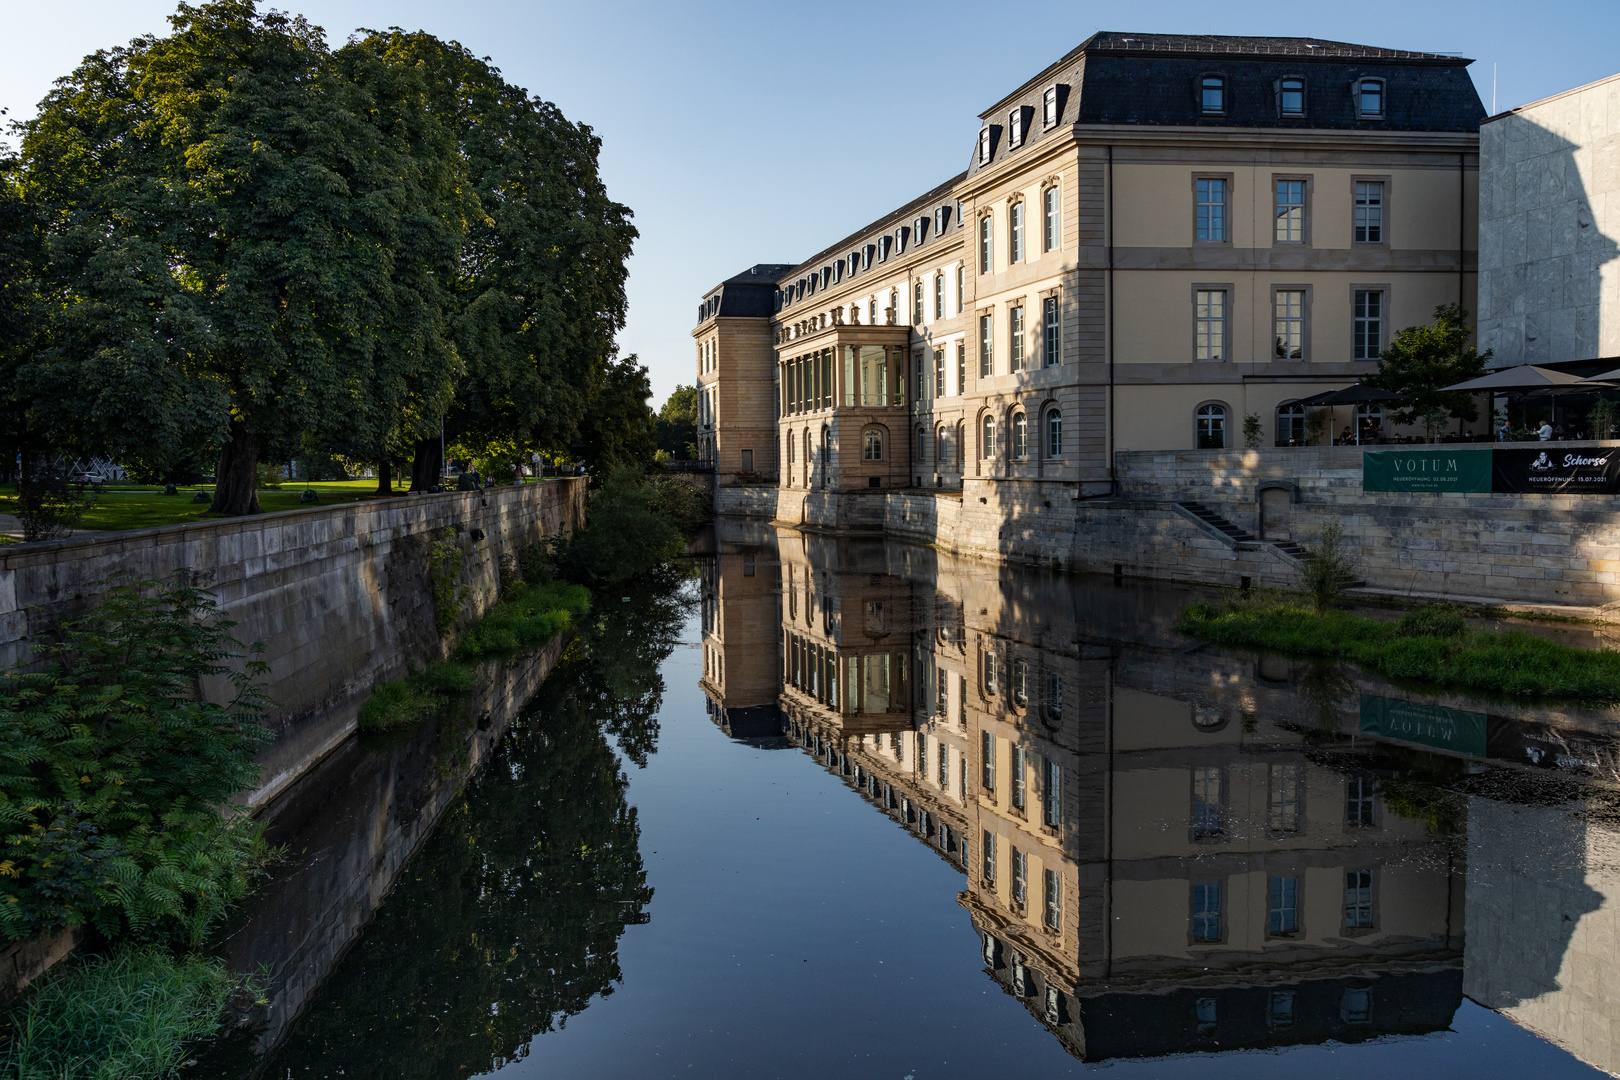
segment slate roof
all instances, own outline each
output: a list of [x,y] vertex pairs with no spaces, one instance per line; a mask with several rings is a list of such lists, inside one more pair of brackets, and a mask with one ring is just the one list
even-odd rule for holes
[[[1319,39],[1098,32],[980,115],[992,131],[993,164],[1075,124],[1391,131],[1476,132],[1487,114],[1467,71],[1470,59]],[[1373,122],[1356,117],[1351,86],[1356,79],[1371,76],[1385,80],[1385,117]],[[1307,98],[1304,118],[1282,118],[1277,113],[1275,82],[1286,75],[1304,78]],[[1206,116],[1198,108],[1197,79],[1215,73],[1227,79],[1228,103],[1224,115]],[[1034,120],[1023,147],[1009,149],[1006,134],[1009,112],[1021,106],[1030,108]],[[1040,123],[1042,94],[1052,85],[1061,87],[1062,114],[1057,125],[1047,129]],[[978,159],[976,134],[969,174],[983,168]]]
[[773,313],[775,283],[793,267],[786,264],[757,264],[752,267],[724,281],[706,294],[698,312],[698,325],[713,317],[766,317]]

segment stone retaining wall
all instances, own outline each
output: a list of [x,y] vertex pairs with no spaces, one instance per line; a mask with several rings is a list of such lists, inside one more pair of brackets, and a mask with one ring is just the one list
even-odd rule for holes
[[[27,660],[33,641],[52,630],[63,616],[91,607],[101,582],[120,572],[144,578],[168,578],[183,567],[215,594],[239,641],[263,643],[270,672],[265,688],[277,705],[269,720],[278,737],[261,755],[262,785],[245,800],[255,807],[283,789],[353,731],[359,707],[374,687],[444,655],[447,646],[436,630],[427,563],[428,546],[448,528],[465,557],[460,580],[467,591],[460,622],[479,617],[496,599],[501,560],[542,538],[583,524],[586,479],[571,478],[524,486],[406,497],[0,548],[0,665]],[[230,688],[222,681],[204,689],[223,698]]]

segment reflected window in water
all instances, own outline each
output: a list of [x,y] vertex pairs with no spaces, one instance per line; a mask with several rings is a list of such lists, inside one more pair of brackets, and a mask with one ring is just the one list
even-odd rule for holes
[[1010,768],[1011,790],[1011,804],[1014,809],[1023,810],[1026,804],[1026,786],[1027,752],[1022,746],[1012,748]]
[[1015,705],[1021,708],[1027,706],[1028,700],[1029,666],[1026,660],[1019,659],[1014,661],[1013,666],[1012,694]]
[[1044,923],[1049,930],[1058,931],[1061,927],[1061,876],[1057,871],[1050,869],[1043,870],[1045,900],[1044,907]]
[[919,732],[916,736],[916,763],[918,771],[925,774],[928,757],[928,749],[927,734]]
[[866,602],[866,633],[881,636],[888,633],[885,602],[880,600]]
[[1061,821],[1062,775],[1061,765],[1055,759],[1047,758],[1045,762],[1044,793],[1044,824],[1048,827],[1057,828]]
[[936,715],[942,718],[946,717],[948,713],[948,673],[940,668],[936,673]]
[[1272,765],[1268,767],[1268,825],[1271,831],[1278,833],[1292,833],[1300,830],[1303,779],[1302,767],[1296,764]]
[[1274,877],[1269,878],[1269,905],[1268,934],[1272,936],[1286,936],[1296,934],[1299,930],[1298,907],[1298,894],[1299,878],[1292,876]]
[[1061,723],[1063,712],[1063,705],[1062,682],[1061,677],[1055,674],[1050,674],[1046,676],[1045,695],[1045,713],[1047,721],[1054,726]]
[[903,761],[903,743],[901,733],[892,733],[890,736],[891,744],[891,748],[894,757],[897,762]]
[[1225,773],[1221,767],[1195,767],[1192,772],[1192,834],[1195,839],[1211,838],[1223,835],[1224,831]]
[[1346,871],[1344,906],[1344,927],[1346,931],[1374,929],[1373,898],[1373,872],[1369,869]]
[[1191,890],[1192,915],[1191,920],[1191,935],[1194,942],[1219,942],[1222,937],[1222,887],[1219,882],[1193,883]]
[[1353,776],[1346,780],[1346,825],[1353,827],[1372,827],[1375,823],[1374,798],[1376,786],[1375,777]]
[[1021,909],[1027,906],[1027,854],[1013,847],[1010,851],[1011,861],[1011,869],[1012,901],[1015,906]]
[[987,885],[993,885],[996,880],[996,839],[993,833],[985,829],[982,838],[982,873],[983,879]]
[[982,658],[984,695],[992,697],[997,696],[999,687],[997,655],[992,652],[985,652]]
[[1195,1016],[1197,1023],[1197,1031],[1200,1036],[1209,1036],[1214,1034],[1217,1022],[1217,1003],[1214,997],[1203,997],[1198,999],[1195,1004]]
[[949,748],[945,743],[941,742],[938,747],[937,756],[937,770],[938,784],[942,790],[947,790],[949,785]]
[[1055,1026],[1067,1023],[1067,1012],[1064,1005],[1063,994],[1057,988],[1048,986],[1045,993],[1045,1018],[1048,1023]]
[[1296,991],[1290,990],[1271,991],[1267,1019],[1268,1025],[1274,1028],[1284,1028],[1292,1026],[1295,1018],[1296,998]]
[[986,792],[993,793],[995,789],[995,741],[993,733],[989,731],[981,731],[981,738],[982,786]]
[[1358,988],[1352,987],[1345,990],[1341,1003],[1341,1018],[1348,1024],[1367,1024],[1371,1022],[1371,988]]

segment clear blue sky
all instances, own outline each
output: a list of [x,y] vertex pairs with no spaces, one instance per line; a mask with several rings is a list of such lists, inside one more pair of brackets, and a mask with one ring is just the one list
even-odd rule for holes
[[[650,368],[657,402],[696,376],[689,333],[701,293],[754,262],[796,262],[966,167],[981,110],[1097,30],[1314,36],[1393,48],[1458,53],[1475,58],[1472,75],[1488,109],[1497,65],[1496,108],[1507,109],[1620,71],[1620,0],[1548,0],[1534,5],[1493,0],[1358,0],[1354,3],[1146,0],[1128,5],[934,2],[678,3],[530,0],[282,0],[274,6],[304,14],[339,42],[358,27],[422,28],[488,56],[514,81],[593,127],[603,139],[602,169],[611,194],[634,209],[641,236],[631,263],[629,320],[620,343]],[[54,78],[67,73],[84,54],[166,28],[173,0],[0,0],[0,105],[14,118],[29,117]]]

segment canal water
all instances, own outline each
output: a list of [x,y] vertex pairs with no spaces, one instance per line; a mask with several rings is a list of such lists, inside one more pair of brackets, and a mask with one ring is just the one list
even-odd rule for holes
[[1107,1067],[1115,1077],[1587,1077],[1620,1067],[1620,792],[1620,724],[1609,710],[1525,707],[1388,684],[1355,669],[1215,650],[1175,633],[1177,612],[1206,595],[1192,588],[1000,567],[903,544],[721,521],[704,541],[692,572],[605,597],[541,693],[509,730],[447,722],[389,741],[353,742],[271,811],[271,836],[288,854],[253,907],[218,946],[265,988],[266,1005],[188,1074],[227,1077],[854,1077],[1067,1076]]

